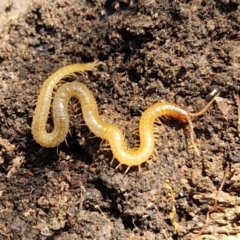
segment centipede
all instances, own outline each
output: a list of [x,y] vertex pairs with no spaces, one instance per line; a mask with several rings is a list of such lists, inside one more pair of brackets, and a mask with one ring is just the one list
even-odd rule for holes
[[[156,103],[146,109],[142,114],[139,124],[139,138],[140,142],[138,148],[130,148],[126,142],[124,134],[120,128],[103,120],[99,114],[97,103],[90,89],[83,83],[76,81],[66,82],[62,85],[54,92],[57,84],[67,76],[76,73],[84,73],[88,71],[94,71],[100,63],[98,60],[93,62],[73,64],[61,68],[48,77],[41,87],[33,117],[31,129],[33,137],[37,143],[43,147],[50,148],[56,147],[65,140],[69,130],[69,120],[68,105],[71,98],[76,98],[80,103],[85,124],[94,135],[106,141],[109,145],[109,149],[112,151],[113,159],[117,159],[118,163],[117,168],[122,165],[126,166],[126,174],[131,167],[136,166],[140,167],[143,162],[148,162],[154,151],[156,140],[154,134],[154,126],[156,119],[167,116],[187,124],[189,128],[190,140],[196,154],[199,156],[200,152],[195,141],[195,135],[192,120],[202,115],[207,111],[214,101],[215,97],[203,107],[201,111],[195,113],[191,113],[174,103],[163,101]],[[47,131],[46,127],[50,110],[52,107],[52,117],[53,127],[51,132]]]

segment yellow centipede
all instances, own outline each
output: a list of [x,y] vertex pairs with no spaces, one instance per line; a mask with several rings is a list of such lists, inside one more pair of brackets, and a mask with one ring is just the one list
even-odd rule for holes
[[100,63],[96,61],[91,63],[69,65],[61,68],[55,72],[46,80],[41,88],[33,118],[32,125],[32,134],[37,143],[44,147],[56,147],[65,139],[69,129],[68,105],[70,98],[75,97],[80,102],[85,123],[92,133],[108,142],[113,155],[119,162],[118,166],[123,165],[127,166],[126,172],[133,166],[139,166],[143,163],[148,161],[154,150],[155,139],[154,136],[154,121],[158,118],[164,116],[170,116],[180,121],[185,122],[189,125],[190,137],[191,144],[193,145],[196,154],[200,154],[194,140],[194,133],[192,121],[191,119],[204,114],[213,102],[214,98],[198,113],[190,113],[182,108],[173,103],[165,102],[157,103],[151,106],[143,112],[139,125],[139,129],[140,145],[138,149],[132,149],[127,146],[123,133],[117,126],[105,122],[99,115],[97,104],[95,99],[92,93],[85,84],[75,81],[63,84],[56,92],[53,100],[52,107],[53,128],[52,132],[47,132],[46,127],[49,112],[51,105],[51,100],[54,88],[59,81],[70,74],[77,72],[93,71]]

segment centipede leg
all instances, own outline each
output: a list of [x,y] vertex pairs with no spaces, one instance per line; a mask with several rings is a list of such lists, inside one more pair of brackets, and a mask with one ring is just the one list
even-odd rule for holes
[[45,148],[43,147],[38,151],[40,152]]
[[111,162],[110,160],[110,165],[112,165],[115,158],[113,155]]
[[104,139],[103,139],[100,144],[100,149],[102,150],[106,150],[107,151],[111,150],[109,143]]
[[161,131],[162,129],[160,128],[164,128],[164,126],[159,118],[157,118],[154,122],[153,132],[154,134],[154,141],[158,141],[159,136],[162,131]]
[[[97,136],[93,135],[91,131],[89,131],[89,134],[88,132],[87,136],[89,139],[97,138]],[[84,124],[80,124],[80,126],[83,125],[87,126]],[[102,141],[104,141],[103,139]],[[92,135],[92,136],[91,137],[91,135]]]
[[66,146],[67,144],[68,149],[69,147],[66,137],[65,140],[64,139]]
[[129,170],[131,166],[128,166],[123,175],[124,178],[125,176]]
[[116,171],[122,164],[120,162],[115,168]]
[[158,125],[156,126],[162,125],[162,123],[160,119],[158,118],[156,118],[154,122],[154,124]]
[[133,130],[132,133],[134,135],[140,136],[139,135],[139,128],[138,130],[137,128]]
[[159,157],[159,156],[158,152],[156,148],[154,148],[154,151],[151,156],[153,159],[158,159]]
[[200,156],[200,151],[197,146],[195,142],[194,135],[194,131],[192,122],[189,116],[187,119],[189,127],[190,136],[190,140],[195,152],[197,156]]
[[46,124],[46,130],[47,132],[51,132],[52,131],[52,127],[51,124],[47,123],[49,124]]

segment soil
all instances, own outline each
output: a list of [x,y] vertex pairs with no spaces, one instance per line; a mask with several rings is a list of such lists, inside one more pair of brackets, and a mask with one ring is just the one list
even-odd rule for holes
[[[0,28],[0,230],[0,239],[152,239],[240,239],[240,205],[239,200],[240,178],[240,152],[239,125],[240,103],[239,99],[240,59],[240,3],[236,0],[165,0],[96,0],[92,1],[62,0],[46,1],[36,0],[16,16],[14,1],[1,8],[1,18],[6,17]],[[201,151],[201,157],[197,157],[191,147],[188,128],[181,122],[165,119],[156,145],[157,155],[140,169],[134,167],[124,176],[125,166],[115,170],[116,161],[111,165],[111,152],[100,146],[101,139],[95,138],[81,120],[81,112],[79,104],[75,102],[70,103],[71,126],[66,141],[56,148],[50,149],[43,148],[34,141],[31,132],[31,122],[39,90],[45,79],[56,70],[68,64],[92,61],[96,59],[104,63],[95,71],[84,76],[76,75],[79,80],[87,84],[96,98],[102,118],[115,124],[123,130],[130,146],[135,146],[137,138],[133,133],[137,127],[142,112],[154,103],[164,100],[176,103],[191,112],[196,112],[206,105],[212,98],[211,92],[218,90],[221,94],[205,115],[194,122],[196,141]]]

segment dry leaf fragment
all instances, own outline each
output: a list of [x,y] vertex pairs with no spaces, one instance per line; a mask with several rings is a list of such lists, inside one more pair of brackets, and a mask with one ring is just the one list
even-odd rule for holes
[[217,103],[219,110],[221,111],[225,118],[227,118],[226,116],[231,109],[233,107],[230,104],[229,100],[225,98],[220,97],[216,97],[215,99]]

